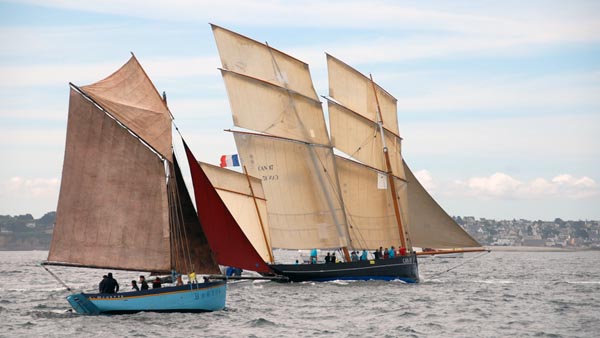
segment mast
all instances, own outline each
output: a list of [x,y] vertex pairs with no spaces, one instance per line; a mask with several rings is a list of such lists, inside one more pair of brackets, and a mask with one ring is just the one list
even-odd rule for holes
[[266,232],[264,228],[264,224],[261,216],[259,208],[251,181],[245,165],[243,167],[244,173],[247,179],[248,185],[249,186],[252,197],[261,228],[264,240],[268,250],[270,262],[274,264],[273,252],[272,254],[272,249],[267,238]]
[[398,202],[398,198],[394,182],[388,149],[386,143],[383,130],[383,118],[381,112],[376,87],[371,74],[370,78],[375,97],[377,110],[376,110],[378,122],[378,127],[380,132],[387,170],[388,186],[389,184],[392,197],[394,210],[399,232],[401,244],[403,248],[407,248],[407,243],[405,233],[402,222]]

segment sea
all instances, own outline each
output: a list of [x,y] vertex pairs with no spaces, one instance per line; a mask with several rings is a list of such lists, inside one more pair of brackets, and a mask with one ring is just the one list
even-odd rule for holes
[[[416,284],[376,281],[341,281],[282,284],[270,281],[244,281],[228,283],[227,304],[225,310],[208,313],[157,313],[145,312],[127,315],[86,316],[73,313],[65,298],[70,293],[38,264],[47,257],[47,251],[0,251],[0,337],[305,337],[600,337],[600,251],[539,252],[499,251],[466,254],[461,258],[419,258],[421,282]],[[95,290],[105,270],[50,267],[51,271],[71,288],[91,292]],[[112,271],[123,288],[137,275],[132,272]]]

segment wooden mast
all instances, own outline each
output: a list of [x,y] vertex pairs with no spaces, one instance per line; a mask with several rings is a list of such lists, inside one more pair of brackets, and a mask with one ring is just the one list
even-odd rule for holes
[[243,170],[245,175],[247,179],[250,190],[257,214],[261,228],[263,236],[269,255],[270,263],[274,263],[274,257],[273,259],[272,249],[270,246],[266,233],[258,205],[256,201],[256,197],[254,193],[252,185],[250,180],[250,176],[248,175],[247,170],[245,165],[243,165]]
[[406,237],[401,218],[400,211],[398,203],[398,198],[392,173],[392,170],[389,156],[388,149],[385,142],[385,137],[383,129],[383,120],[379,103],[377,93],[376,87],[371,74],[369,74],[376,102],[377,112],[378,124],[382,142],[387,171],[388,185],[389,185],[393,201],[394,210],[399,232],[401,244],[403,248],[407,248],[407,244]]

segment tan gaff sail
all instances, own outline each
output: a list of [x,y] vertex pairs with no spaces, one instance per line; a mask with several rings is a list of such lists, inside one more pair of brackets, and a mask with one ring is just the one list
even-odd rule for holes
[[265,262],[270,262],[271,258],[269,232],[269,227],[266,203],[263,188],[260,180],[255,177],[249,177],[252,186],[252,190],[250,189],[247,176],[241,173],[200,162],[202,168],[217,191],[222,200],[230,211],[244,233]]
[[[373,88],[372,81],[356,70],[331,55],[327,54],[327,61],[329,84],[329,96],[333,98],[344,106],[353,111],[376,123],[380,120],[377,115],[377,102]],[[376,91],[383,122],[383,127],[399,137],[399,132],[397,114],[397,100],[383,89],[379,86],[375,84]]]
[[227,89],[234,123],[236,126],[281,137],[317,144],[328,145],[329,141],[320,101],[297,93],[276,85],[225,70],[221,70]]
[[[269,225],[272,245],[277,248],[298,249],[321,248],[332,248],[346,246],[348,241],[347,237],[336,224],[335,219],[344,219],[340,200],[331,200],[332,208],[328,206],[326,195],[337,196],[334,187],[336,178],[332,153],[329,147],[310,146],[300,142],[254,134],[233,132],[238,151],[245,155],[243,159],[249,174],[261,179],[265,194],[268,198]],[[309,160],[310,156],[316,156],[320,166],[317,170]],[[325,178],[323,182],[319,182],[319,177]]]
[[171,265],[168,206],[164,166],[159,157],[115,121],[76,91],[71,89],[65,154],[56,223],[48,259],[52,262],[62,262],[76,265],[150,271],[170,271]]
[[423,187],[416,178],[404,161],[404,168],[407,175],[408,184],[407,193],[409,201],[408,215],[408,219],[410,226],[410,237],[413,246],[425,248],[451,248],[474,247],[481,247],[481,245],[476,241],[453,220],[435,201]]
[[[387,179],[382,177],[385,173],[351,160],[336,156],[336,162],[341,189],[346,209],[352,248],[357,249],[371,249],[381,247],[400,247],[400,241],[396,219],[390,193],[383,185],[387,185]],[[399,180],[401,184],[406,184]]]
[[[367,165],[382,171],[387,172],[387,168],[383,151],[383,144],[381,141],[381,134],[376,123],[345,107],[332,101],[328,101],[330,126],[332,145],[336,148],[344,152]],[[401,151],[401,139],[396,135],[384,128],[385,145],[387,146],[393,175],[398,177],[405,178],[402,162]]]
[[111,115],[125,125],[164,157],[172,162],[171,154],[172,150],[171,119],[170,113],[163,100],[135,57],[133,55],[128,62],[113,74],[106,78],[93,84],[81,87],[82,90],[105,109],[109,111]]

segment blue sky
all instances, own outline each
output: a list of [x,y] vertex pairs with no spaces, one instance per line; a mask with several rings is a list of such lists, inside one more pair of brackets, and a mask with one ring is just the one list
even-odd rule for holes
[[492,218],[567,219],[600,219],[600,19],[600,2],[591,1],[373,1],[152,1],[130,0],[116,1],[0,0],[0,214],[32,213],[36,218],[56,208],[64,150],[68,101],[69,81],[81,86],[102,79],[120,67],[134,52],[159,90],[166,91],[175,121],[200,160],[217,164],[220,155],[236,153],[232,136],[222,130],[233,127],[224,85],[217,69],[220,64],[209,21],[268,44],[309,63],[317,93],[327,95],[326,51],[367,74],[398,99],[398,114],[405,158],[417,176],[449,214]]

